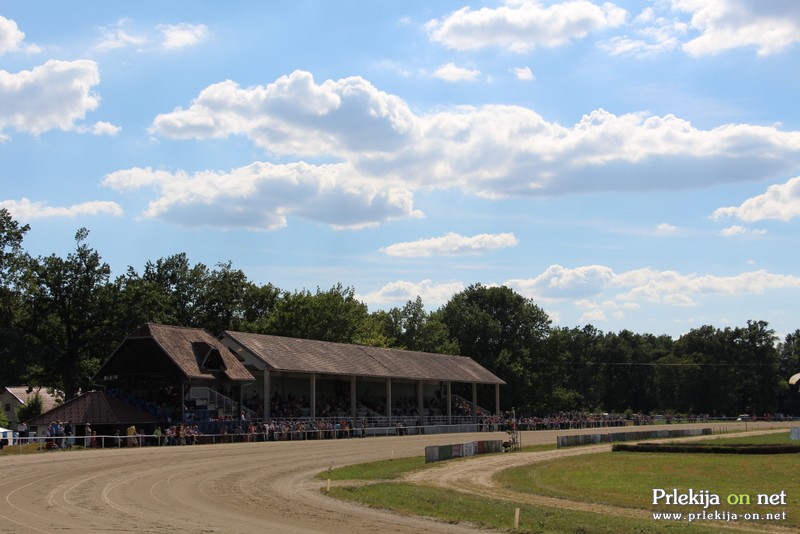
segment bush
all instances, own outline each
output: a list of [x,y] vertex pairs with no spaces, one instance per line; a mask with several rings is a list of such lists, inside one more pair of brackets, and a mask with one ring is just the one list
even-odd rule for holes
[[21,422],[23,421],[27,421],[43,413],[43,400],[38,392],[28,398],[27,402],[18,408],[17,413],[17,420]]

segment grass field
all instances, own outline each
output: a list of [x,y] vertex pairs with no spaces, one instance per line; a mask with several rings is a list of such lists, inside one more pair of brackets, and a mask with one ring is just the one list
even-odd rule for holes
[[[618,453],[598,453],[541,463],[502,472],[497,479],[502,486],[523,494],[535,494],[604,505],[656,512],[727,512],[743,519],[745,514],[759,514],[759,522],[735,523],[757,529],[768,513],[780,518],[770,522],[789,529],[800,529],[800,483],[797,474],[798,455],[745,455]],[[409,471],[419,469],[436,469],[440,464],[424,464],[423,458],[408,458],[337,469],[319,475],[334,480],[365,480],[364,484],[333,487],[330,495],[410,514],[418,514],[452,522],[468,522],[495,529],[508,529],[513,508],[521,507],[520,531],[558,533],[650,532],[720,532],[714,523],[696,523],[634,519],[614,515],[569,511],[553,507],[521,505],[502,500],[495,501],[462,493],[392,481]],[[662,489],[671,494],[673,490],[718,495],[721,503],[715,506],[709,496],[700,505],[668,506],[661,501],[653,506],[654,489]],[[712,438],[708,441],[719,443],[789,443],[788,432],[764,436]],[[757,505],[758,494],[771,496],[785,491],[785,504]],[[750,498],[750,504],[727,504],[729,494],[739,501]],[[710,500],[712,505],[703,507]]]

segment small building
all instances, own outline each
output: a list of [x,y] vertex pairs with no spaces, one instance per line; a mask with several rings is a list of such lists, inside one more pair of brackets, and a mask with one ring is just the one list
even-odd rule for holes
[[9,386],[3,387],[0,391],[0,407],[3,411],[11,429],[16,429],[20,421],[17,419],[17,409],[27,403],[29,399],[38,394],[42,401],[42,411],[45,412],[50,410],[58,404],[58,399],[45,388],[40,387],[24,386]]
[[[149,434],[162,422],[159,418],[109,393],[102,391],[91,391],[82,394],[34,418],[27,422],[29,429],[37,436],[44,436],[49,425],[54,422],[59,422],[63,425],[71,425],[73,436],[91,437],[92,431],[104,438],[112,436],[118,431],[124,436],[127,426],[133,425]],[[96,446],[111,446],[111,443],[101,443]]]

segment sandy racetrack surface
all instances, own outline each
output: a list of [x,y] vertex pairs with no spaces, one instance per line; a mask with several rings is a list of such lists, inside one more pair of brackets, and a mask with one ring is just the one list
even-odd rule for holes
[[[376,510],[331,499],[320,491],[325,484],[311,477],[329,467],[396,457],[423,455],[425,445],[459,443],[480,439],[506,439],[506,433],[478,433],[294,442],[246,443],[177,447],[152,447],[41,453],[36,455],[11,455],[0,457],[0,533],[44,533],[57,532],[244,533],[267,532],[296,533],[325,532],[475,532],[469,526],[448,524]],[[493,468],[450,475],[452,483],[478,493],[491,486],[488,473],[513,464],[536,460],[521,453],[488,456],[460,463],[489,462]],[[555,442],[556,432],[523,432],[522,445]],[[577,449],[564,449],[546,453],[547,457],[576,453]],[[557,433],[583,433],[587,431],[562,431]]]

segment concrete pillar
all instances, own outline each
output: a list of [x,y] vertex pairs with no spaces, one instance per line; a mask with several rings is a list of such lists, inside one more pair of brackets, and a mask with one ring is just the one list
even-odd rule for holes
[[311,374],[310,381],[310,415],[312,419],[316,419],[316,374]]
[[449,380],[446,384],[446,390],[447,412],[448,424],[452,426],[452,400],[451,387],[451,383]]
[[417,396],[418,418],[418,425],[422,426],[424,423],[424,418],[423,387],[423,382],[418,380],[416,384],[417,388]]
[[351,417],[354,425],[357,417],[357,398],[356,379],[355,375],[351,377],[351,385],[350,389],[351,393]]
[[266,366],[263,372],[263,390],[262,392],[264,405],[263,412],[264,421],[268,421],[271,417],[271,408],[270,404],[271,396],[271,378],[269,370]]
[[473,382],[472,387],[472,408],[473,422],[477,424],[477,384]]
[[388,424],[391,425],[392,423],[392,412],[391,408],[392,404],[392,397],[391,378],[386,378],[386,414],[388,418]]

